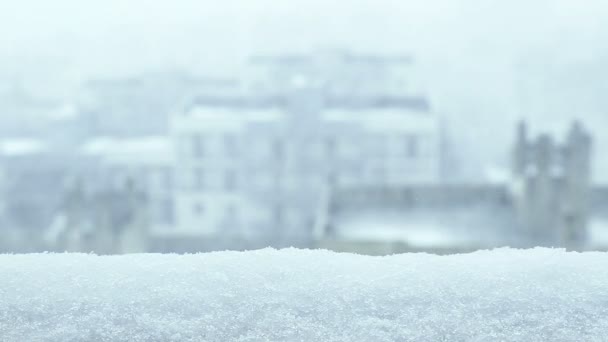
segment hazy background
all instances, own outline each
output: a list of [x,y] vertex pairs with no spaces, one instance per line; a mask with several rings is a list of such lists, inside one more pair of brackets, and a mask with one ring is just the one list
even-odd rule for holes
[[[561,0],[515,1],[432,0],[422,1],[365,1],[331,2],[314,0],[300,1],[208,1],[192,0],[162,1],[120,0],[86,1],[65,0],[43,1],[22,0],[18,1],[0,1],[0,78],[6,82],[18,78],[28,90],[45,97],[68,97],[75,92],[80,81],[89,78],[136,75],[146,71],[174,69],[205,75],[232,75],[249,54],[263,52],[305,51],[323,46],[343,46],[357,51],[406,52],[415,56],[419,88],[431,99],[433,108],[449,125],[449,139],[460,148],[467,159],[466,172],[470,177],[480,176],[488,164],[505,165],[512,136],[512,123],[519,118],[527,118],[535,128],[558,130],[573,118],[581,118],[591,128],[599,147],[608,146],[608,70],[608,23],[608,6],[602,0],[576,1]],[[602,158],[595,158],[595,179],[607,183],[608,162]]]

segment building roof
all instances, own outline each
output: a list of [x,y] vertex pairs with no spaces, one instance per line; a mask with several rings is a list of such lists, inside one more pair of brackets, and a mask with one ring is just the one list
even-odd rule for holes
[[[428,112],[430,109],[429,101],[424,97],[418,96],[381,96],[375,95],[371,96],[333,96],[319,95],[321,99],[322,108],[329,108],[355,110],[374,108],[386,108],[405,109],[413,111]],[[198,95],[187,101],[184,107],[184,114],[188,114],[192,108],[203,107],[222,107],[231,108],[236,110],[241,109],[260,108],[285,107],[289,105],[290,101],[290,96],[281,95],[259,96],[232,95],[228,96],[220,96]]]
[[271,55],[260,55],[252,56],[249,60],[250,64],[293,65],[303,65],[321,62],[321,63],[329,58],[345,63],[387,64],[404,64],[408,65],[412,63],[413,59],[410,55],[393,55],[365,54],[357,53],[342,49],[330,49],[307,54],[299,54],[295,53],[291,54]]
[[[439,128],[439,117],[428,112],[425,105],[409,105],[413,103],[407,98],[379,98],[373,101],[360,100],[335,99],[328,105],[321,105],[318,109],[317,115],[321,123],[334,124],[354,123],[379,132],[436,132]],[[213,98],[200,97],[193,100],[181,113],[185,117],[206,122],[205,126],[198,127],[202,130],[239,130],[249,123],[269,123],[283,121],[289,114],[298,115],[305,115],[293,111],[289,106],[286,98],[276,96],[252,99],[247,97]],[[173,120],[173,125],[179,125],[179,120]]]
[[7,156],[15,156],[30,155],[45,152],[48,148],[47,143],[39,139],[25,138],[16,138],[12,139],[5,139],[0,141],[0,155]]
[[165,136],[150,136],[141,138],[132,138],[96,137],[86,142],[81,146],[80,151],[83,155],[102,157],[106,162],[115,163],[124,163],[131,164],[135,163],[154,164],[168,164],[172,161],[173,152],[170,138]]
[[346,109],[329,109],[324,111],[322,115],[323,120],[329,123],[357,123],[371,130],[375,130],[384,133],[397,131],[402,132],[436,132],[438,128],[439,122],[436,116],[407,109],[383,108],[369,108],[369,109],[354,111]]

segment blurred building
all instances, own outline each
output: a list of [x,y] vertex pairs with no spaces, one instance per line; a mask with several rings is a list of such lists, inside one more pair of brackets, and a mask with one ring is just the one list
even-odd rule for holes
[[89,159],[96,164],[96,175],[89,178],[90,187],[97,191],[101,191],[105,189],[117,189],[130,182],[146,195],[146,207],[142,209],[147,211],[149,230],[168,229],[174,224],[174,205],[173,201],[174,191],[174,151],[171,140],[165,136],[148,136],[146,137],[120,138],[101,137],[93,138],[85,142],[79,149],[81,156]]
[[86,125],[75,104],[68,99],[46,98],[32,92],[24,87],[19,86],[19,82],[15,82],[3,92],[0,92],[0,139],[13,141],[27,139],[42,140],[54,145],[54,149],[65,148],[78,143],[88,133]]
[[[574,124],[565,140],[558,142],[546,134],[531,140],[524,124],[519,127],[513,154],[512,175],[499,184],[460,184],[445,181],[453,162],[447,163],[445,134],[440,119],[416,87],[410,57],[365,55],[335,49],[304,55],[254,56],[243,69],[238,80],[205,79],[174,72],[147,74],[137,78],[89,81],[73,101],[38,101],[10,87],[28,113],[26,121],[9,120],[17,135],[0,137],[0,235],[12,251],[63,250],[100,253],[153,252],[184,252],[290,246],[317,247],[371,254],[384,254],[409,251],[448,253],[504,246],[563,246],[573,249],[608,249],[608,189],[592,187],[590,171],[592,140],[580,124]],[[29,120],[37,121],[28,131],[16,129]]]
[[39,250],[41,246],[41,237],[43,229],[50,223],[60,203],[65,179],[75,170],[83,166],[83,161],[72,155],[62,153],[54,149],[45,140],[23,137],[0,140],[0,168],[3,174],[3,184],[1,197],[3,201],[4,213],[2,222],[4,227],[17,231],[22,236],[23,240],[28,242],[28,246],[17,246],[23,247],[27,250]]
[[413,72],[413,59],[409,56],[389,56],[362,54],[351,51],[339,49],[316,50],[309,54],[290,54],[274,56],[263,55],[253,56],[243,72],[244,76],[242,82],[246,91],[258,96],[289,96],[295,89],[310,88],[321,91],[327,102],[335,101],[344,102],[354,105],[360,101],[364,103],[376,102],[380,104],[383,100],[396,99],[402,102],[407,102],[408,107],[426,110],[429,106],[426,99],[421,93]]
[[554,246],[578,250],[603,248],[589,235],[590,223],[605,222],[608,211],[608,191],[591,187],[591,138],[579,123],[574,123],[563,144],[556,144],[550,136],[542,135],[535,140],[529,140],[526,127],[523,123],[519,127],[513,155],[513,172],[511,180],[502,185],[449,185],[385,187],[353,187],[349,189],[338,189],[328,201],[327,212],[323,214],[315,232],[318,247],[370,254],[386,254],[413,251],[444,253],[463,252],[505,246],[517,247]]
[[503,246],[520,246],[529,245],[525,231],[517,226],[515,207],[514,209],[508,188],[500,186],[486,185],[418,185],[394,187],[377,187],[340,189],[332,194],[327,206],[327,212],[318,223],[315,232],[315,247],[345,252],[378,255],[408,252],[428,252],[441,254],[458,253]]
[[78,156],[92,166],[92,172],[86,173],[74,174],[64,188],[62,194],[62,201],[54,219],[47,230],[45,238],[49,249],[101,253],[119,253],[144,252],[149,250],[151,237],[155,232],[170,230],[174,223],[173,206],[173,151],[169,138],[161,136],[121,138],[98,137],[87,140],[78,150]]
[[52,223],[45,232],[44,239],[46,250],[76,252],[94,252],[98,254],[117,254],[137,252],[146,252],[148,248],[148,222],[145,209],[146,201],[145,193],[135,187],[134,181],[129,180],[119,187],[112,187],[95,190],[86,187],[80,179],[75,179],[64,191],[60,207]]
[[431,111],[424,98],[409,96],[401,91],[406,80],[390,70],[409,64],[409,59],[398,57],[361,56],[344,53],[331,55],[331,60],[318,55],[304,56],[258,57],[252,59],[251,67],[254,71],[243,82],[247,85],[241,93],[223,97],[203,95],[195,98],[171,117],[171,135],[176,143],[176,216],[178,229],[185,233],[198,233],[209,236],[234,236],[247,241],[263,240],[274,245],[308,245],[319,209],[328,193],[342,186],[402,186],[419,183],[433,184],[440,182],[440,142],[439,119]]
[[0,108],[0,138],[5,138],[19,136],[31,136],[35,134],[39,134],[45,130],[46,126],[45,114],[51,111],[58,106],[57,102],[53,100],[41,98],[31,94],[20,82],[15,81],[7,84],[0,92],[0,102],[2,105]]
[[520,225],[525,227],[541,244],[553,244],[571,246],[583,245],[587,239],[586,232],[589,214],[589,205],[591,186],[591,153],[592,139],[578,122],[573,124],[570,131],[563,144],[558,144],[548,135],[541,135],[534,142],[529,139],[526,126],[522,123],[519,127],[513,157],[514,188],[513,195],[519,216],[518,220]]
[[[170,230],[174,223],[173,200],[173,151],[170,140],[166,137],[151,137],[126,139],[102,137],[90,139],[82,144],[65,144],[53,139],[37,139],[22,137],[0,140],[0,227],[4,241],[11,239],[18,242],[11,243],[12,251],[64,250],[101,253],[139,251],[147,250],[147,237],[141,238],[140,231]],[[127,243],[124,239],[135,230],[140,237]],[[136,217],[135,222],[128,217]]]
[[89,136],[108,136],[125,138],[164,135],[168,134],[168,113],[181,101],[195,93],[203,91],[211,93],[221,91],[233,91],[234,82],[230,80],[202,78],[181,72],[168,72],[145,73],[137,77],[127,78],[105,79],[90,80],[84,83],[76,101],[79,113],[86,123],[86,128],[82,130]]
[[587,241],[586,245],[589,250],[597,250],[608,251],[608,186],[594,186],[590,193],[588,210],[589,214],[586,221],[587,225],[585,232]]

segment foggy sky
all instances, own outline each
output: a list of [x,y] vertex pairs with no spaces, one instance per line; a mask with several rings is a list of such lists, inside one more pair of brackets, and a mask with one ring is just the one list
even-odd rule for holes
[[[105,77],[133,75],[152,70],[171,69],[187,69],[200,74],[231,75],[248,54],[262,52],[304,51],[314,48],[328,46],[348,47],[358,51],[411,53],[416,58],[417,85],[430,96],[434,110],[449,123],[454,146],[469,147],[460,153],[471,159],[471,169],[494,163],[505,165],[507,148],[512,138],[511,126],[516,119],[526,116],[536,127],[547,129],[563,127],[571,118],[582,118],[592,128],[600,149],[608,149],[608,45],[608,7],[603,0],[573,1],[569,0],[505,1],[494,0],[354,1],[293,0],[287,1],[254,0],[246,1],[225,0],[221,1],[199,0],[157,1],[0,0],[0,77],[9,80],[16,78],[24,79],[37,92],[50,96],[71,96],[80,80],[90,77]],[[597,175],[608,169],[608,164],[596,157]]]

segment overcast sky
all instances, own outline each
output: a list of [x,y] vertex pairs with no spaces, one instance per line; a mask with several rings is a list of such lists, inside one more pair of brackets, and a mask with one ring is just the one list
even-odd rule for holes
[[400,52],[414,55],[421,88],[426,90],[437,113],[443,116],[455,133],[456,146],[471,146],[470,156],[484,162],[504,163],[512,133],[510,127],[517,118],[526,117],[543,130],[562,126],[572,118],[582,118],[592,127],[600,145],[608,148],[608,10],[605,0],[454,0],[350,1],[300,0],[279,1],[261,0],[175,0],[171,1],[115,0],[38,0],[0,0],[0,77],[7,79],[18,77],[49,93],[71,94],[79,79],[131,75],[149,70],[184,69],[203,74],[232,74],[248,54],[261,52],[304,51],[315,47],[336,46],[367,52]]

